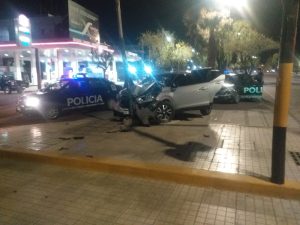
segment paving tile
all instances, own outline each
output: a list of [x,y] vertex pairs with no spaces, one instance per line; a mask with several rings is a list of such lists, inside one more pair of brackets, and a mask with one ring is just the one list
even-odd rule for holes
[[57,224],[61,225],[98,224],[112,225],[121,224],[144,224],[148,225],[161,224],[195,225],[200,224],[281,224],[299,224],[300,213],[300,201],[287,200],[226,191],[221,191],[210,188],[191,187],[191,186],[108,174],[97,172],[80,170],[28,162],[3,159],[0,162],[0,171],[5,170],[5,183],[0,183],[0,190],[4,188],[17,191],[1,192],[0,207],[0,224],[10,225],[27,224]]

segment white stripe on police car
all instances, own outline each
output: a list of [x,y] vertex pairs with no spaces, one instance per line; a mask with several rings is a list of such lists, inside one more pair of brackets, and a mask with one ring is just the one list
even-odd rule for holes
[[95,105],[99,105],[103,104],[103,100],[101,96],[102,95],[94,95],[90,96],[85,96],[79,97],[67,98],[67,106],[70,107],[77,107],[84,106]]

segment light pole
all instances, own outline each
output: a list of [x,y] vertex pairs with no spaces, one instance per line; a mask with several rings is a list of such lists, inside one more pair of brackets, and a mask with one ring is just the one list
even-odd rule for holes
[[285,175],[286,136],[286,132],[288,119],[288,112],[290,101],[291,83],[293,67],[293,61],[295,48],[297,28],[298,13],[299,5],[299,0],[283,0],[283,11],[281,37],[280,49],[279,70],[279,75],[277,79],[275,101],[274,111],[273,130],[272,153],[272,161],[271,182],[278,184],[283,184]]
[[131,89],[132,89],[133,82],[130,78],[128,71],[128,63],[126,55],[125,47],[125,43],[124,39],[122,23],[121,9],[120,0],[115,0],[117,13],[118,21],[118,28],[120,41],[121,47],[121,52],[124,68],[125,78],[124,87],[127,88],[128,95],[129,101],[129,114],[130,120],[129,118],[128,126],[132,126],[133,121],[131,120],[134,118],[133,113],[133,106]]
[[[125,44],[123,32],[122,19],[121,13],[121,9],[120,0],[115,0],[116,4],[117,15],[118,21],[118,28],[120,43],[120,48],[123,62],[125,69],[125,71],[127,71],[128,62],[127,59],[126,55]],[[125,87],[129,79],[128,73],[126,72],[125,81],[124,85]]]

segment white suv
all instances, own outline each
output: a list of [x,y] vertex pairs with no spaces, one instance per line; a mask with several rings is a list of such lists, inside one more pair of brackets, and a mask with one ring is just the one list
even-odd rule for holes
[[157,76],[158,81],[162,82],[164,87],[163,86],[162,92],[158,95],[157,99],[159,103],[156,110],[156,116],[158,120],[165,121],[170,121],[173,117],[176,111],[180,110],[199,109],[202,115],[206,115],[210,114],[215,94],[221,89],[223,83],[226,76],[219,71],[208,68],[203,69],[195,70],[190,73],[168,73],[162,74]]

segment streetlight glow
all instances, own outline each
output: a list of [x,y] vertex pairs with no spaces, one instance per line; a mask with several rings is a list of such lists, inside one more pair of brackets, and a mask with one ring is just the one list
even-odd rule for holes
[[241,10],[247,7],[247,0],[215,0],[216,4],[220,6],[222,8],[236,8],[237,10]]
[[170,36],[166,36],[166,38],[167,42],[171,43],[172,41],[172,37]]

